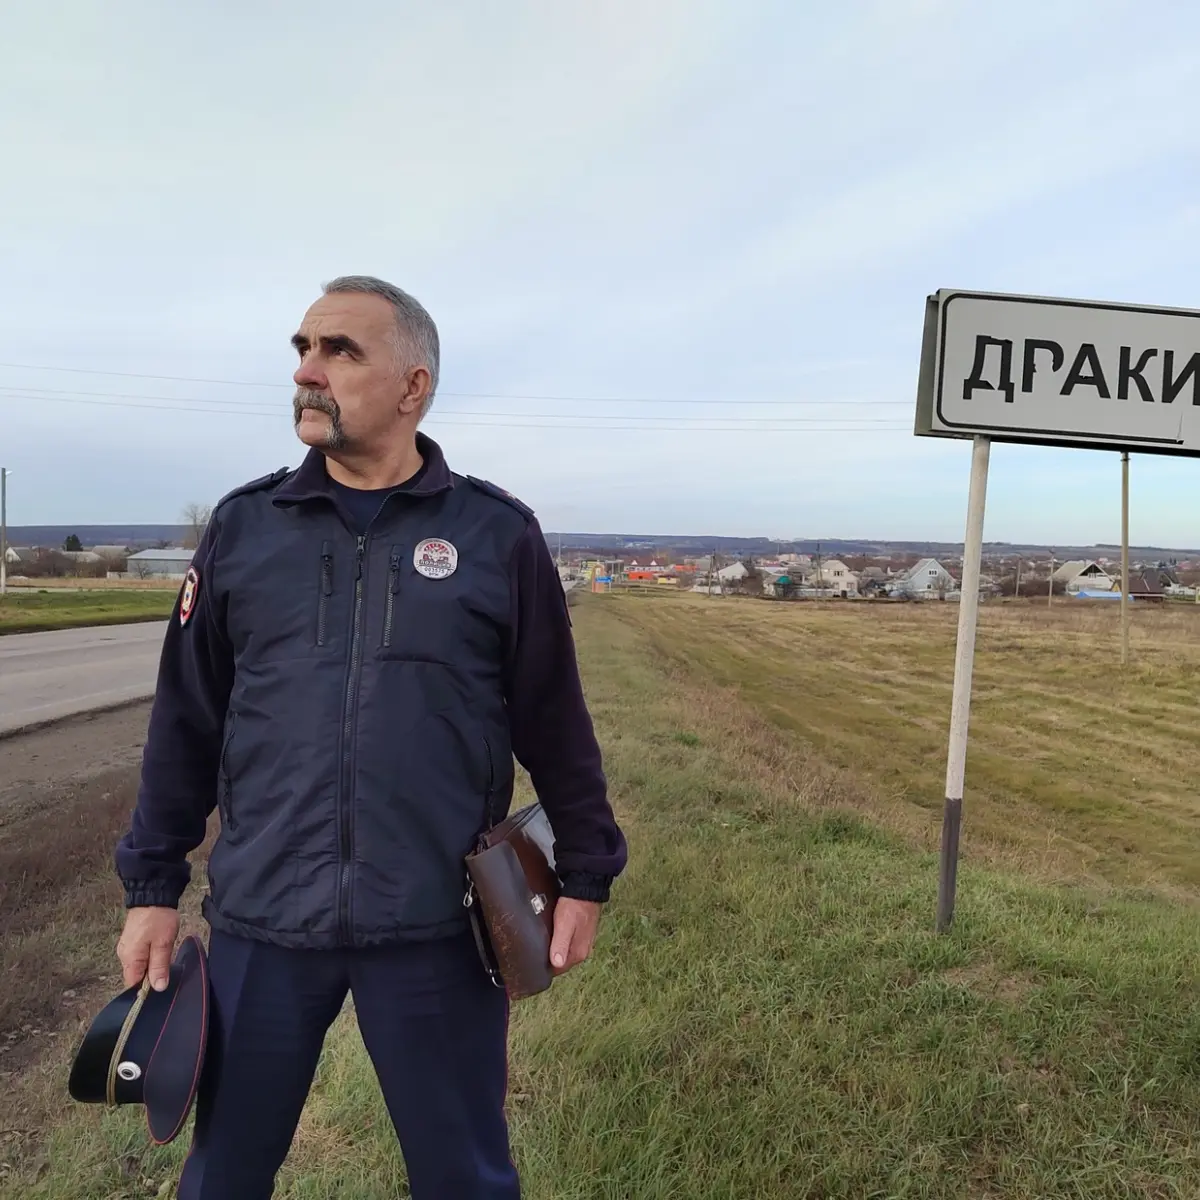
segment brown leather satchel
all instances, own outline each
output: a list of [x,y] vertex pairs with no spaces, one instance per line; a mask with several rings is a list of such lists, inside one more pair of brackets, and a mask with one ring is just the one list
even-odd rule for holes
[[465,901],[481,960],[495,986],[506,988],[510,999],[515,1000],[548,990],[554,977],[549,958],[554,913],[559,895],[559,882],[555,868],[553,830],[540,803],[533,803],[508,816],[505,820],[481,833],[475,849],[465,857],[468,880]]

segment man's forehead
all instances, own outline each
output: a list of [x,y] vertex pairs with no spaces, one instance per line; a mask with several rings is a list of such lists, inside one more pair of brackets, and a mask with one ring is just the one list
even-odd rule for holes
[[356,293],[336,293],[322,296],[309,307],[300,324],[300,331],[310,337],[316,334],[336,332],[348,333],[357,336],[386,335],[393,320],[390,306],[380,297]]

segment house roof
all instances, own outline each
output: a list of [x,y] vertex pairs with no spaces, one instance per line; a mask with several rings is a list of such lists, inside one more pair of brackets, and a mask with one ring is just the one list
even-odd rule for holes
[[1083,575],[1104,575],[1108,574],[1102,566],[1094,560],[1071,560],[1062,564],[1055,572],[1053,577],[1056,582],[1069,583]]
[[917,575],[926,572],[931,566],[936,567],[941,571],[948,573],[938,560],[927,557],[921,559],[907,570],[897,577],[898,581],[905,582],[915,579]]
[[129,556],[130,561],[186,561],[190,562],[194,555],[193,551],[183,548],[167,548],[165,549],[148,549]]
[[1129,595],[1152,595],[1157,596],[1163,594],[1163,587],[1156,571],[1146,571],[1144,572],[1131,573],[1129,580]]

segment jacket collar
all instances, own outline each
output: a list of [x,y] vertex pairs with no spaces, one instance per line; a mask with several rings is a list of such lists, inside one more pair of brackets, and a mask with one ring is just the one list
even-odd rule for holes
[[[324,454],[317,446],[309,449],[299,467],[277,488],[272,503],[287,505],[321,498],[334,499],[326,467]],[[454,487],[454,479],[439,445],[422,432],[416,432],[416,446],[426,465],[424,475],[418,484],[406,493],[417,498],[434,495]]]

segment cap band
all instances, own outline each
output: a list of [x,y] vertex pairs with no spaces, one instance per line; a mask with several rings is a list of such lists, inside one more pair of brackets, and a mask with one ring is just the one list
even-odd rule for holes
[[137,1019],[150,990],[149,972],[147,971],[137,995],[127,1013],[115,1045],[109,1065],[106,1089],[108,1107],[116,1107],[116,1097],[117,1069],[124,1056],[125,1048]]

